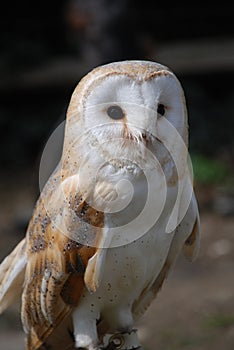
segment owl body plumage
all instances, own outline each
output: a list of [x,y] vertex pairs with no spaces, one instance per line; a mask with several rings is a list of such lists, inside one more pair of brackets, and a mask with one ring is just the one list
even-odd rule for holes
[[28,228],[26,238],[0,266],[0,313],[15,299],[14,286],[22,286],[22,320],[27,339],[27,350],[83,347],[90,350],[100,348],[106,334],[122,332],[130,333],[137,318],[144,312],[156,295],[181,249],[192,260],[197,254],[199,243],[199,219],[196,200],[192,191],[187,166],[187,119],[183,93],[178,81],[170,70],[156,63],[140,61],[125,61],[99,67],[85,77],[76,88],[68,110],[62,158],[60,163],[43,190],[37,204]]

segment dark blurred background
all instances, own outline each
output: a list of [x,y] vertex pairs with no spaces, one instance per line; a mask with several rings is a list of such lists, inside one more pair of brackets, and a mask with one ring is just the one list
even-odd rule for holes
[[[171,319],[170,310],[173,306],[165,300],[165,308],[161,312],[160,323],[149,313],[149,322],[144,333],[146,348],[151,349],[158,345],[160,349],[220,349],[233,349],[234,337],[233,282],[228,278],[234,266],[233,256],[234,252],[234,181],[233,177],[234,163],[234,22],[233,2],[212,3],[182,2],[169,5],[165,2],[130,0],[91,0],[43,1],[31,2],[23,0],[19,2],[3,2],[0,12],[0,160],[0,261],[24,235],[36,198],[39,193],[38,174],[41,153],[50,133],[64,118],[71,94],[78,81],[91,69],[99,65],[113,61],[131,59],[144,59],[156,61],[168,66],[176,73],[184,88],[188,106],[190,130],[190,150],[194,167],[195,187],[200,205],[204,235],[200,258],[192,267],[179,263],[181,271],[174,275],[172,287],[180,293],[180,283],[190,282],[189,287],[195,280],[199,295],[194,298],[200,300],[194,323],[187,338],[182,336],[182,330],[194,316],[193,310],[187,315],[186,301],[180,305],[183,312],[173,309],[173,318],[179,329],[175,332],[172,325],[168,328]],[[15,343],[11,344],[8,332],[20,332],[19,318],[14,309],[5,316],[0,316],[0,349],[8,350],[15,349]],[[225,275],[223,296],[211,303],[208,297],[204,300],[203,290],[210,292],[214,300],[216,281],[220,286]],[[168,298],[174,300],[167,285]],[[157,339],[152,338],[155,328],[158,333]],[[213,273],[209,286],[205,285]],[[188,302],[192,302],[188,288]],[[23,336],[19,333],[19,343]],[[163,298],[160,305],[164,305]]]

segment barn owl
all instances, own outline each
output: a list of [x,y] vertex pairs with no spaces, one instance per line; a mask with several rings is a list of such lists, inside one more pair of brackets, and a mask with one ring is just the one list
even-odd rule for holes
[[143,314],[157,294],[181,250],[190,261],[196,257],[199,247],[199,217],[196,200],[192,188],[191,170],[188,162],[187,139],[187,115],[184,95],[180,83],[170,69],[157,63],[145,61],[124,61],[109,64],[96,68],[84,77],[75,89],[68,108],[63,149],[61,160],[42,191],[37,203],[25,237],[0,266],[0,312],[4,311],[18,296],[22,294],[22,322],[26,337],[26,349],[31,350],[84,348],[90,350],[105,348],[109,344],[118,349],[131,349],[140,347],[134,327],[135,320]]

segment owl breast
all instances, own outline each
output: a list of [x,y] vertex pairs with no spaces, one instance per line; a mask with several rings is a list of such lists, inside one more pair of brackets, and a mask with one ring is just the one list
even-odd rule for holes
[[98,288],[95,293],[91,294],[88,291],[84,293],[81,303],[79,306],[79,313],[83,309],[90,313],[90,317],[95,317],[101,320],[107,328],[109,332],[115,332],[117,329],[126,331],[132,328],[133,316],[132,312],[134,304],[141,297],[142,293],[150,288],[162,269],[168,254],[172,238],[171,234],[166,236],[160,223],[156,228],[153,228],[137,240],[125,245],[107,249],[101,280]]
[[[126,329],[132,322],[132,311],[133,305],[145,290],[149,289],[162,269],[167,258],[169,249],[173,238],[173,234],[165,234],[167,220],[171,211],[171,207],[167,203],[173,202],[175,194],[169,191],[165,200],[165,204],[162,200],[163,187],[161,183],[161,175],[151,169],[148,174],[142,171],[137,175],[126,169],[117,171],[112,169],[113,173],[108,178],[112,178],[113,182],[112,187],[117,192],[110,199],[110,188],[108,188],[107,183],[100,185],[99,193],[107,200],[109,210],[105,214],[104,235],[107,239],[108,245],[99,258],[102,269],[99,286],[94,294],[90,294],[88,291],[83,295],[82,304],[87,312],[88,307],[91,313],[97,313],[97,318],[101,316],[113,331],[121,327],[126,324]],[[154,190],[151,194],[153,203],[146,203],[149,199],[149,182],[154,178]],[[157,217],[157,207],[160,203],[161,199],[162,205],[166,204],[163,208],[163,215]],[[111,206],[110,202],[115,203],[116,200],[116,205]],[[155,221],[150,221],[153,217]],[[78,310],[82,310],[81,305]]]

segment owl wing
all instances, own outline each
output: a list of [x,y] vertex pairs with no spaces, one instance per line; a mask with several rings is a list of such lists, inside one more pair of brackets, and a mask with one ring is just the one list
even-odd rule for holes
[[[89,259],[95,254],[96,249],[91,247],[83,246],[65,236],[58,230],[53,228],[50,222],[43,234],[40,222],[38,222],[34,225],[32,235],[28,237],[28,258],[25,276],[25,283],[22,300],[22,320],[24,329],[28,336],[28,349],[36,349],[41,346],[46,339],[55,329],[59,324],[78,302],[85,286],[84,279],[85,270]],[[42,216],[40,210],[40,217]]]
[[164,264],[160,272],[157,276],[152,279],[152,283],[147,286],[143,291],[140,296],[133,305],[133,314],[136,318],[140,315],[144,313],[157,294],[160,290],[162,286],[178,255],[182,251],[188,260],[193,261],[197,256],[199,251],[200,243],[200,222],[198,209],[196,199],[194,194],[192,194],[191,202],[185,216],[181,222],[177,227],[167,256],[166,256]]
[[61,186],[49,192],[52,183],[57,179],[53,175],[38,201],[32,218],[29,224],[26,237],[4,261],[0,267],[0,311],[4,310],[13,300],[16,296],[16,289],[20,292],[23,288],[22,303],[22,321],[27,337],[27,350],[45,349],[47,345],[47,339],[52,337],[61,331],[61,325],[70,324],[69,312],[77,305],[85,287],[92,291],[97,288],[100,278],[106,250],[97,247],[103,238],[102,234],[103,218],[104,214],[95,210],[86,203],[78,192],[74,179],[67,179],[66,184],[62,189],[62,193],[69,196],[69,202],[77,216],[81,215],[83,221],[88,223],[93,229],[92,236],[93,242],[92,246],[82,244],[62,232],[61,227],[52,220],[45,204],[48,197],[52,202],[52,206],[64,212],[66,205],[61,194]]
[[182,237],[185,235],[186,239],[183,245],[182,249],[183,253],[188,260],[192,261],[196,259],[198,255],[200,246],[200,220],[198,208],[196,199],[194,194],[193,194],[190,206],[184,218],[178,228],[178,231]]

